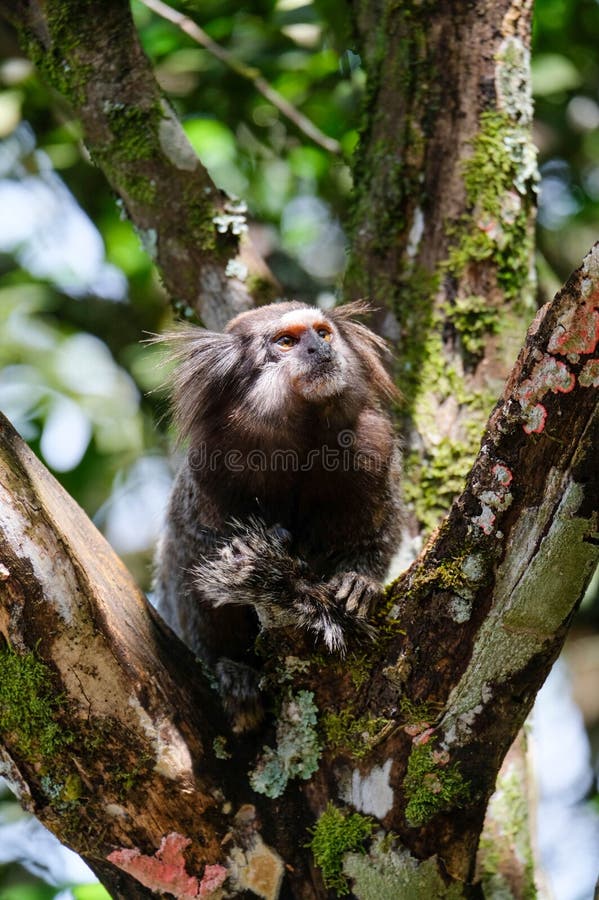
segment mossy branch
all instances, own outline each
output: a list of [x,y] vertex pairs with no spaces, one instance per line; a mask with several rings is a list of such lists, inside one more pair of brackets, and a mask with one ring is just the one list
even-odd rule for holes
[[227,201],[213,183],[192,148],[169,103],[164,98],[138,40],[128,1],[116,0],[101,4],[86,0],[73,4],[58,0],[11,3],[0,1],[0,14],[15,25],[22,46],[48,84],[64,96],[82,123],[85,143],[93,160],[103,171],[157,265],[172,300],[188,306],[209,327],[219,329],[233,315],[266,298],[253,296],[250,285],[275,285],[263,261],[256,257],[247,240],[244,209]]
[[[168,834],[194,835],[193,853],[197,867],[216,862],[226,828],[214,798],[220,764],[210,749],[218,733],[227,729],[214,696],[201,677],[193,657],[155,617],[120,561],[87,517],[25,445],[6,420],[0,416],[0,726],[3,772],[24,806],[39,817],[65,843],[82,854],[116,896],[135,898],[150,896],[139,881],[106,860],[113,851],[136,847],[151,855]],[[202,760],[202,773],[195,770],[197,761]],[[211,812],[205,821],[197,814]]]

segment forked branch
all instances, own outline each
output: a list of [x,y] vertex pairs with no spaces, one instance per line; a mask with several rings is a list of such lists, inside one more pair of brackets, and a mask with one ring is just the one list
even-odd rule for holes
[[[297,783],[269,785],[265,759],[278,759],[291,736],[278,728],[241,743],[229,734],[215,698],[184,648],[156,620],[121,564],[87,518],[4,421],[0,430],[0,663],[0,714],[4,767],[25,806],[91,863],[115,897],[145,897],[154,888],[182,898],[203,896],[210,884],[275,898],[287,866],[291,895],[322,897],[326,892],[299,835],[314,823],[329,799],[375,817],[396,839],[393,845],[376,844],[362,862],[350,854],[344,864],[357,886],[372,867],[422,864],[423,876],[459,882],[470,880],[484,811],[503,756],[522,723],[562,643],[571,618],[599,556],[597,471],[599,358],[599,246],[595,247],[553,302],[540,311],[489,424],[465,490],[422,557],[390,590],[390,614],[383,618],[378,645],[368,653],[357,649],[346,661],[318,656],[291,630],[276,634],[266,667],[283,685],[282,719],[292,721],[300,761],[288,775],[307,779]],[[296,724],[302,705],[320,710],[309,741]],[[258,890],[258,872],[269,883]]]

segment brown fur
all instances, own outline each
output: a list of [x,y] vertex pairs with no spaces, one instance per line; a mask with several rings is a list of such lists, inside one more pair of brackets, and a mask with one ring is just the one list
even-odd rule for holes
[[[380,358],[386,351],[384,341],[353,318],[367,311],[365,303],[351,304],[325,313],[301,303],[280,303],[237,315],[220,335],[189,327],[165,335],[177,364],[173,379],[175,417],[181,436],[189,442],[189,451],[174,485],[165,532],[157,556],[156,594],[160,611],[180,635],[215,671],[223,692],[230,695],[235,663],[250,664],[257,627],[254,609],[263,627],[296,624],[312,632],[332,650],[344,650],[351,631],[367,631],[366,619],[398,541],[400,524],[399,451],[386,407],[397,392]],[[245,674],[237,698],[240,704],[253,702]]]

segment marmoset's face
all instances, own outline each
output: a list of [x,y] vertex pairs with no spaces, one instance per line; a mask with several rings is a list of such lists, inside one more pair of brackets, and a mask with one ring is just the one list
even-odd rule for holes
[[268,366],[277,367],[279,376],[288,384],[289,390],[310,402],[321,402],[337,395],[346,387],[344,349],[342,339],[332,322],[316,310],[295,310],[284,314],[267,336],[269,343],[267,347]]
[[278,309],[266,307],[239,316],[230,331],[251,338],[246,352],[253,357],[255,365],[254,376],[244,401],[245,408],[251,411],[256,421],[268,421],[270,427],[275,429],[285,422],[292,422],[300,411],[299,403],[320,404],[333,402],[348,387],[348,365],[353,354],[333,322],[318,309],[311,307],[297,307],[293,304],[281,304]]
[[379,357],[385,350],[384,342],[351,316],[368,313],[368,307],[359,302],[325,313],[317,308],[298,302],[284,302],[264,306],[241,313],[229,322],[222,334],[191,327],[166,336],[172,341],[179,366],[174,377],[177,417],[181,432],[197,444],[203,441],[207,432],[217,436],[220,428],[226,429],[229,439],[237,428],[239,438],[276,440],[296,443],[315,441],[314,429],[350,426],[363,409],[376,407],[396,396],[394,386]]

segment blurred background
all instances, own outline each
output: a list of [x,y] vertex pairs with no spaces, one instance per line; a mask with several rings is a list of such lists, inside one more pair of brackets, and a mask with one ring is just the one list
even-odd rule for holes
[[[144,332],[157,332],[169,323],[169,307],[155,270],[81,142],[80,128],[59,96],[49,92],[19,50],[13,33],[0,22],[0,408],[113,544],[145,590],[150,586],[151,556],[173,474],[159,350],[139,343]],[[258,0],[245,4],[223,0],[178,4],[237,61],[259,71],[274,88],[338,144],[340,153],[329,153],[298,130],[242,76],[136,0],[132,4],[143,45],[196,150],[218,185],[248,204],[252,235],[289,296],[325,305],[333,302],[346,259],[342,224],[352,184],[347,164],[356,142],[365,77],[344,25],[345,5],[335,0]],[[541,184],[538,220],[539,304],[551,297],[599,236],[599,3],[595,0],[537,0],[535,5],[533,79]],[[551,676],[536,708],[533,741],[541,797],[538,813],[539,840],[553,895],[559,900],[591,898],[599,866],[599,805],[595,783],[599,750],[599,590],[590,588],[560,664]],[[74,855],[60,849],[47,833],[21,811],[7,790],[0,787],[0,900],[97,900],[108,896]]]

